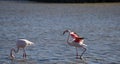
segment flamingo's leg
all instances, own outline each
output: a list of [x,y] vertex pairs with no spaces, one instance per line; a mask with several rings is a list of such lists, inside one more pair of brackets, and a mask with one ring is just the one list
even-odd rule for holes
[[23,58],[27,59],[26,58],[26,53],[24,47],[23,49]]
[[78,57],[78,50],[76,46],[76,60]]
[[83,55],[87,49],[84,47],[82,47],[84,50],[80,56],[80,58],[81,60]]

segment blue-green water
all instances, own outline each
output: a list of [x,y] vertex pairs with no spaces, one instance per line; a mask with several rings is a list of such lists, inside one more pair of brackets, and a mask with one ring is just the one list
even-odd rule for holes
[[[0,64],[119,64],[120,62],[120,34],[120,3],[114,3],[84,4],[52,4],[44,3],[20,2],[8,2],[0,1]],[[89,46],[85,47],[87,48],[87,50],[84,55],[84,60],[76,59],[75,58],[75,48],[70,46],[66,43],[66,39],[67,35],[62,36],[62,32],[67,29],[70,29],[76,32],[81,36],[87,38],[89,38],[85,40],[85,44]],[[27,60],[23,62],[22,55],[22,50],[18,53],[16,55],[16,59],[12,62],[9,58],[10,48],[15,48],[16,40],[20,38],[25,38],[35,43],[35,45],[27,47],[26,49],[27,55]],[[83,49],[79,48],[79,53],[81,53]]]

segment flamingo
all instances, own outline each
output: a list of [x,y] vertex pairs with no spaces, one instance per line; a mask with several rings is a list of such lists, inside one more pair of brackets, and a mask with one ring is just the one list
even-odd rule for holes
[[30,45],[34,44],[34,43],[26,39],[18,39],[16,44],[17,50],[14,49],[16,48],[12,48],[10,52],[10,56],[12,60],[13,59],[16,57],[13,55],[13,51],[15,53],[18,53],[20,48],[24,49],[23,50],[23,58],[26,58],[26,54],[25,47]]
[[[71,46],[74,46],[76,49],[76,57],[77,59],[79,55],[78,54],[78,49],[76,48],[83,48],[85,50],[81,53],[80,58],[81,60],[83,55],[87,49],[86,50],[85,46],[88,46],[82,42],[84,42],[84,38],[80,37],[78,36],[80,35],[76,35],[78,34],[70,30],[66,30],[63,32],[63,36],[67,31],[69,34],[67,39],[67,43]],[[70,40],[70,35],[72,39],[72,41],[68,41]]]

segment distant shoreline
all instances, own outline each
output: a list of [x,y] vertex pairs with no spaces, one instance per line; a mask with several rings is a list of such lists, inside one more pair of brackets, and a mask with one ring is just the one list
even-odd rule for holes
[[41,2],[29,1],[19,1],[11,0],[13,1],[6,0],[4,1],[0,0],[0,4],[5,3],[39,3],[43,4],[41,3],[46,4],[44,3],[49,4],[103,4],[108,5],[106,4],[111,4],[120,5],[115,3],[120,3],[120,2],[98,2],[92,3],[94,2],[88,3],[89,2],[79,3],[69,3],[71,2],[67,3],[63,3],[51,2]]
[[11,1],[24,2],[32,2],[45,3],[118,3],[116,2],[120,3],[120,0],[0,0],[3,1]]

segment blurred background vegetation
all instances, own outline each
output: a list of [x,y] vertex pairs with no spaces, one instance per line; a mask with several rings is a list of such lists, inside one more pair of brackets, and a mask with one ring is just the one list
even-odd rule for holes
[[105,2],[120,2],[120,0],[28,0],[30,1],[43,2],[50,2],[63,3],[91,3],[102,2],[100,3]]

